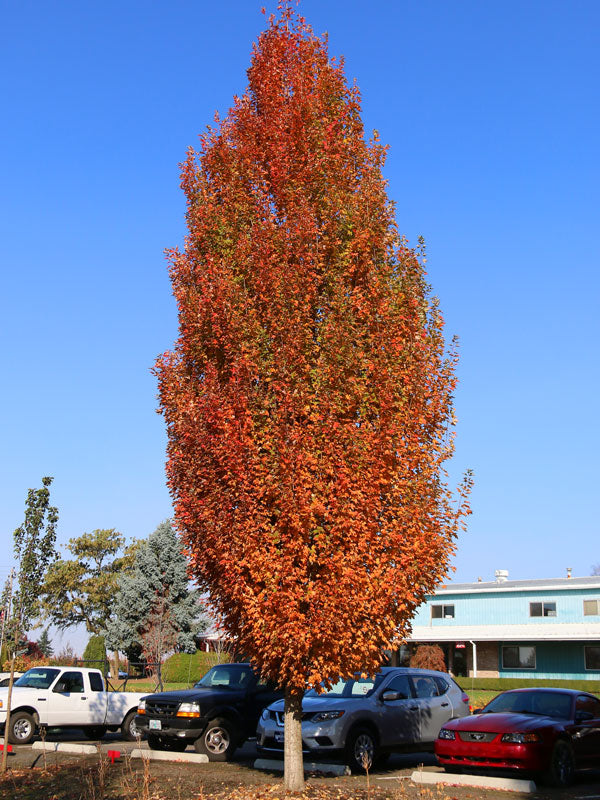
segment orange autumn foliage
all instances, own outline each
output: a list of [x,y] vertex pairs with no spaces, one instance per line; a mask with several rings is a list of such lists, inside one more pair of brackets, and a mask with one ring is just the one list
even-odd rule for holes
[[468,511],[469,476],[459,488],[457,500],[446,485],[443,465],[452,453],[452,398],[456,352],[446,352],[441,314],[426,285],[422,257],[399,236],[382,174],[385,152],[376,135],[370,142],[364,137],[358,88],[347,85],[342,66],[328,57],[327,44],[285,5],[278,20],[273,18],[253,49],[247,92],[201,138],[200,152],[190,151],[181,171],[186,196],[188,233],[184,251],[170,252],[172,285],[179,312],[179,336],[173,350],[157,360],[161,408],[168,430],[168,482],[193,573],[222,617],[224,627],[265,674],[297,692],[326,678],[379,668],[382,650],[408,635],[410,616],[449,568],[455,537]]

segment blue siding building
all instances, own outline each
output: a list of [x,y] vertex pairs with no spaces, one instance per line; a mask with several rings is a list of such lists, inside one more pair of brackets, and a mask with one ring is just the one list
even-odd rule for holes
[[444,650],[449,671],[456,675],[467,675],[475,677],[492,677],[600,679],[600,576],[524,581],[510,581],[506,571],[498,570],[495,581],[444,585],[421,606],[413,619],[412,634],[409,644],[438,643]]

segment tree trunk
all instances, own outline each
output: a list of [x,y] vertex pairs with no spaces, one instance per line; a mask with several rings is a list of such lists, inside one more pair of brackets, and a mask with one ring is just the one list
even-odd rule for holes
[[14,682],[15,660],[15,653],[13,652],[11,659],[10,673],[6,706],[6,716],[4,734],[4,744],[0,766],[0,774],[5,774],[7,770],[8,737],[11,713],[12,694]]
[[287,687],[285,691],[284,722],[284,786],[287,791],[298,792],[304,790],[304,778],[301,725],[303,692]]
[[114,682],[116,687],[119,679],[119,651],[115,650],[113,653],[113,657],[111,667],[111,677]]

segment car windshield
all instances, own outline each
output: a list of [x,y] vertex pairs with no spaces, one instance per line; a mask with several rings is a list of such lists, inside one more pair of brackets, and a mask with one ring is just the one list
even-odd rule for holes
[[48,689],[59,673],[58,669],[40,667],[30,669],[26,672],[15,682],[15,686],[43,689]]
[[495,698],[483,709],[483,713],[511,712],[547,716],[555,718],[569,719],[571,715],[572,699],[570,695],[559,692],[534,690],[530,691],[511,691],[500,694]]
[[316,689],[311,689],[306,692],[305,697],[341,697],[345,698],[358,697],[369,697],[381,683],[383,675],[379,674],[372,678],[339,679],[330,689],[323,688],[319,691]]
[[195,688],[208,687],[217,687],[225,689],[245,689],[253,683],[254,679],[250,666],[219,665],[214,667],[199,681],[195,684]]

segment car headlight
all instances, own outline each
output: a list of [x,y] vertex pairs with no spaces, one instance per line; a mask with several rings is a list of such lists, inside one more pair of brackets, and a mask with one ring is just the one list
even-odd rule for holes
[[535,733],[505,733],[501,738],[501,742],[514,743],[523,743],[536,742],[540,741],[540,736]]
[[261,714],[261,719],[264,720],[268,720],[270,716],[270,713],[268,709],[266,708],[264,708]]
[[200,716],[200,707],[199,703],[195,702],[190,702],[188,703],[181,703],[178,710],[176,714],[177,717],[185,717],[189,718],[192,717],[196,718]]
[[338,711],[327,711],[319,712],[312,718],[311,722],[321,722],[328,721],[340,718],[345,713],[342,709]]
[[146,712],[146,701],[145,699],[141,699],[138,704],[138,708],[137,713],[140,714],[145,714]]
[[456,736],[454,731],[448,729],[442,728],[439,733],[438,738],[446,740],[455,740]]

